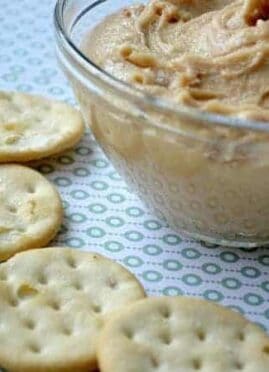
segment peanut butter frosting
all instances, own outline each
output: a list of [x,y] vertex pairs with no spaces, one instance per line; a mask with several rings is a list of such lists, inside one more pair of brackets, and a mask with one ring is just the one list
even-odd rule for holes
[[262,121],[269,122],[269,0],[151,0],[145,5],[137,5],[124,9],[108,17],[92,31],[82,48],[91,59],[106,71],[119,79],[132,84],[150,94],[168,99],[174,102],[214,113],[228,115]]

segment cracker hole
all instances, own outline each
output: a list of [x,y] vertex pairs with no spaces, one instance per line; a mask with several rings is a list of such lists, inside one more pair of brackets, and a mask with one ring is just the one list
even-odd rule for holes
[[133,339],[134,335],[132,330],[128,328],[127,328],[123,330],[124,335],[130,340]]
[[38,291],[34,288],[31,286],[27,284],[24,284],[20,286],[17,291],[17,294],[20,299],[29,299],[35,297],[38,293]]
[[4,272],[0,272],[0,280],[3,281],[7,281],[8,277],[7,279],[7,274]]
[[166,307],[161,309],[161,315],[164,317],[162,318],[169,319],[171,315],[170,310]]
[[160,340],[161,340],[163,344],[168,345],[170,345],[172,341],[171,335],[167,332],[165,334],[164,332],[161,336],[160,334]]
[[206,335],[204,331],[200,329],[199,328],[196,332],[197,337],[200,341],[204,341],[206,339]]
[[41,348],[36,344],[35,343],[31,343],[30,345],[29,343],[29,350],[33,353],[39,353],[41,352]]
[[48,283],[48,279],[44,274],[40,274],[38,278],[38,283],[42,285],[47,285]]
[[60,303],[55,300],[55,301],[50,302],[49,305],[53,310],[58,311],[59,311],[61,307]]
[[195,370],[200,370],[202,367],[202,363],[200,359],[194,359],[192,363],[194,371]]
[[108,288],[115,289],[118,287],[118,283],[116,279],[112,277],[111,277],[107,279],[107,285],[110,287]]
[[16,131],[17,127],[18,126],[14,123],[8,123],[4,124],[4,129],[7,131]]
[[73,330],[69,327],[63,327],[62,332],[63,334],[67,336],[71,336],[73,332]]
[[81,291],[79,290],[83,290],[83,285],[79,282],[77,282],[73,284],[73,286],[76,290]]
[[14,106],[13,106],[17,113],[22,113],[23,111],[22,107],[19,106],[15,104]]
[[151,359],[151,363],[154,368],[160,367],[159,366],[160,364],[158,359],[154,356],[152,356]]
[[15,214],[16,214],[18,210],[17,209],[15,206],[8,206],[7,209],[10,213]]
[[77,264],[73,257],[72,256],[68,256],[67,258],[67,262],[68,266],[74,269],[78,268],[77,267]]
[[9,301],[9,305],[12,307],[17,307],[19,304],[18,300],[15,298],[10,298]]
[[93,311],[96,313],[101,313],[102,311],[102,307],[101,306],[97,304],[93,304],[92,307]]
[[238,335],[238,339],[243,342],[244,340],[245,342],[245,334],[242,332],[241,331]]
[[36,326],[35,322],[31,319],[25,319],[24,322],[24,326],[30,330],[34,330],[36,327]]
[[34,194],[35,193],[35,189],[34,186],[30,185],[28,185],[27,188],[27,192],[30,194]]
[[18,135],[11,135],[5,139],[4,142],[7,145],[12,145],[18,142],[20,138]]
[[263,353],[268,354],[269,356],[269,345],[265,345],[263,349]]
[[238,361],[236,361],[235,364],[235,368],[238,370],[243,370],[244,368],[244,366],[242,362]]

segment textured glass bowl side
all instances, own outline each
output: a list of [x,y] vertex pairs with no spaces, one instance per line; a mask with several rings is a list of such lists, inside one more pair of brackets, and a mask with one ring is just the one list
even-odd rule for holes
[[[59,0],[55,20],[58,57],[63,69],[71,82],[85,118],[97,140],[119,172],[144,202],[160,216],[164,217],[171,226],[177,231],[185,233],[195,238],[219,244],[249,248],[269,243],[269,199],[267,193],[269,189],[269,165],[268,138],[266,134],[258,141],[250,141],[239,145],[237,138],[251,128],[252,134],[263,128],[258,125],[236,122],[203,113],[199,113],[180,107],[180,111],[171,109],[153,98],[143,96],[143,94],[111,78],[81,54],[79,47],[86,31],[98,23],[107,15],[135,1],[85,1]],[[228,130],[229,136],[224,135]]]

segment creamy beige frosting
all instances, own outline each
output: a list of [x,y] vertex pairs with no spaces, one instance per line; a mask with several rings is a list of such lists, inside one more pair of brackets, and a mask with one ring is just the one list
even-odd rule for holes
[[163,97],[185,105],[220,114],[237,116],[256,120],[269,121],[269,0],[150,0],[146,6],[139,5],[124,9],[104,20],[86,39],[83,49],[98,65],[121,80],[131,83],[151,94]]
[[[108,90],[98,97],[74,78],[73,84],[85,116],[95,137],[112,160],[114,165],[140,197],[159,215],[164,216],[170,225],[177,230],[186,232],[197,238],[225,244],[254,246],[268,241],[269,200],[268,196],[269,180],[268,133],[220,125],[208,126],[206,122],[190,119],[182,115],[173,115],[167,111],[155,110],[146,103],[143,107],[136,102]],[[215,113],[269,122],[269,0],[151,0],[145,5],[134,5],[107,17],[96,27],[85,35],[81,48],[95,63],[114,76],[154,96],[172,101],[180,107],[184,105]]]

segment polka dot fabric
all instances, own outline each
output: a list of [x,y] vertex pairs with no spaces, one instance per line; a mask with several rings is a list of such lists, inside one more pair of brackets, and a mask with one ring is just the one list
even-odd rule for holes
[[[206,298],[230,307],[245,314],[248,318],[260,324],[269,331],[269,254],[267,249],[263,248],[246,251],[239,249],[230,249],[200,244],[191,240],[187,240],[173,232],[165,223],[152,215],[128,189],[126,185],[113,168],[89,133],[87,133],[79,145],[72,151],[48,160],[32,163],[33,167],[42,173],[58,187],[64,201],[65,216],[63,225],[57,239],[51,244],[72,246],[77,249],[87,250],[91,249],[117,260],[131,270],[142,281],[149,295],[178,295],[182,294]],[[71,103],[75,102],[70,87],[58,67],[54,53],[52,17],[55,0],[40,1],[37,5],[35,0],[2,0],[0,19],[0,89],[15,90],[41,94]]]

